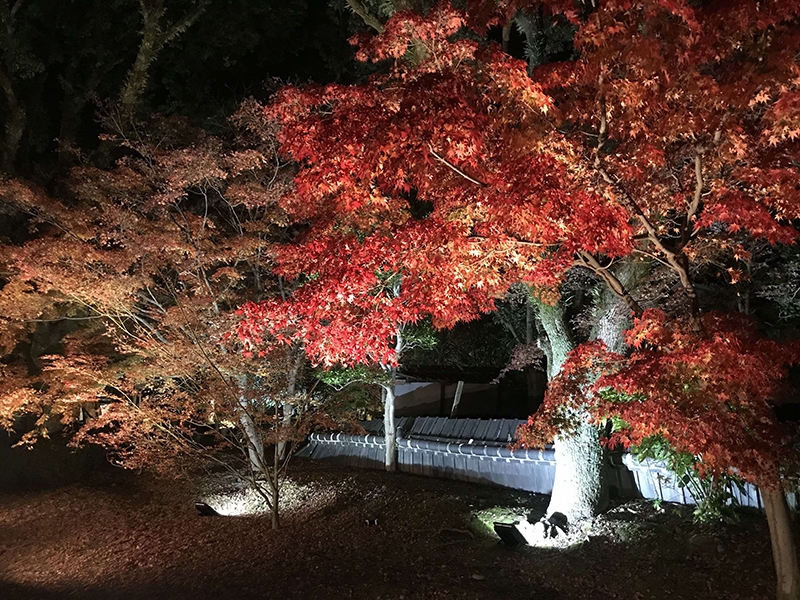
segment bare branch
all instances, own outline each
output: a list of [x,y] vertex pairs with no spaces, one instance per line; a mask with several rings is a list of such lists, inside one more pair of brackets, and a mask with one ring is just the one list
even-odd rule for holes
[[165,45],[171,42],[175,38],[184,32],[193,25],[196,20],[200,17],[210,3],[210,0],[202,0],[194,10],[186,14],[180,19],[174,23],[162,38],[161,44]]
[[16,1],[11,8],[9,13],[12,19],[21,7],[25,0],[16,0]]
[[689,242],[692,232],[692,222],[699,208],[704,184],[702,165],[702,160],[703,148],[698,146],[695,150],[694,160],[695,174],[695,181],[696,179],[694,194],[692,201],[689,205],[681,233],[681,247],[683,247]]
[[434,157],[455,172],[472,183],[473,183],[481,187],[488,187],[488,184],[485,183],[470,176],[443,157],[436,152],[433,148],[432,144],[428,143],[429,150]]
[[596,258],[589,253],[581,251],[579,258],[579,263],[588,268],[600,276],[615,295],[625,302],[625,303],[638,318],[644,313],[642,308],[639,304],[630,294],[622,283],[607,267],[603,267]]

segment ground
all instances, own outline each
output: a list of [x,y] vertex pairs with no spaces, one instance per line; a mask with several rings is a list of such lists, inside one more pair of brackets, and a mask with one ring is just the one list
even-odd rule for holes
[[[177,599],[312,598],[407,600],[414,599],[534,599],[538,600],[681,599],[764,600],[774,596],[775,585],[767,527],[763,514],[743,513],[738,524],[709,527],[692,524],[689,508],[636,501],[619,505],[572,535],[565,548],[506,547],[483,525],[491,520],[543,514],[548,497],[473,484],[319,464],[297,459],[292,464],[281,530],[273,532],[266,516],[200,517],[192,505],[199,498],[231,513],[250,508],[246,495],[221,475],[175,481],[127,473],[105,474],[87,483],[52,490],[0,494],[0,598],[7,600],[73,598]],[[223,480],[227,487],[222,491],[211,489]]]

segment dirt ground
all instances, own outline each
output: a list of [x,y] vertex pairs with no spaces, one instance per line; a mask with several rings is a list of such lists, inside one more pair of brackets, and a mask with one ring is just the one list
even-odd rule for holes
[[774,597],[774,576],[767,527],[763,515],[744,513],[738,525],[700,526],[691,522],[691,508],[667,505],[660,510],[645,500],[619,505],[570,536],[571,544],[563,548],[506,547],[484,523],[543,513],[548,497],[458,482],[325,465],[297,459],[292,463],[281,530],[273,532],[266,516],[199,517],[192,503],[201,498],[225,512],[236,512],[251,508],[243,492],[237,492],[229,480],[225,490],[214,489],[220,478],[176,482],[122,472],[54,490],[0,494],[0,600],[73,598],[78,599],[301,599],[534,599],[538,600],[685,599],[765,600]]

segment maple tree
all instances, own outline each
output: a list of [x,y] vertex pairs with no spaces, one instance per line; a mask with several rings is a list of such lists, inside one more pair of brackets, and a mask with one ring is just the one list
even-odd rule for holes
[[[559,132],[558,141],[567,142],[575,170],[590,186],[624,207],[637,230],[633,252],[656,259],[678,279],[684,300],[681,320],[670,323],[671,336],[649,332],[670,351],[636,352],[617,377],[602,377],[599,382],[633,397],[621,413],[639,441],[658,429],[681,451],[702,456],[702,467],[723,472],[731,468],[763,482],[779,581],[779,597],[798,597],[796,551],[785,531],[785,499],[771,490],[780,487],[781,438],[768,402],[783,365],[794,357],[761,339],[751,330],[732,327],[737,318],[700,313],[701,300],[692,279],[700,265],[726,263],[722,269],[733,284],[742,278],[752,256],[747,246],[759,238],[771,243],[793,243],[798,235],[790,223],[797,215],[797,111],[792,107],[797,93],[798,7],[796,3],[739,3],[735,9],[723,4],[694,7],[686,3],[605,3],[581,21],[575,39],[583,55],[573,66],[544,66],[532,76],[546,86],[570,127]],[[623,298],[629,293],[604,274],[598,257],[581,256],[578,261],[591,267]],[[578,394],[578,388],[561,389],[561,402]],[[696,369],[716,385],[698,385]],[[596,395],[597,406],[608,411],[613,407]],[[640,307],[626,299],[636,315],[644,317]],[[702,401],[690,397],[682,385],[696,392]],[[652,315],[639,323],[653,323]],[[570,8],[563,2],[556,10]]]
[[[594,3],[473,0],[464,13],[443,2],[428,12],[397,11],[386,24],[356,0],[347,2],[379,36],[357,35],[358,57],[387,67],[364,85],[285,87],[271,106],[245,105],[236,118],[248,127],[247,149],[232,151],[217,139],[184,127],[157,141],[136,139],[136,127],[122,127],[130,153],[114,170],[77,169],[62,203],[19,181],[1,183],[5,201],[30,215],[38,239],[3,251],[9,257],[0,297],[3,347],[16,349],[40,319],[87,318],[111,328],[75,334],[45,373],[31,375],[14,352],[2,376],[2,415],[8,420],[23,410],[38,412],[41,432],[57,414],[67,423],[99,397],[109,406],[83,434],[115,446],[128,463],[163,450],[162,433],[190,440],[193,424],[227,412],[256,471],[265,460],[257,426],[276,427],[281,409],[273,397],[269,415],[256,387],[268,375],[291,398],[304,353],[323,366],[369,364],[393,378],[409,328],[425,317],[441,328],[491,311],[510,286],[522,282],[533,289],[552,386],[538,424],[558,417],[529,441],[555,436],[561,474],[568,461],[598,461],[597,429],[586,419],[621,412],[628,426],[616,438],[633,444],[658,431],[679,448],[700,457],[710,473],[736,470],[763,484],[778,554],[795,554],[775,516],[783,510],[784,440],[766,403],[792,353],[764,339],[738,317],[710,312],[696,282],[710,272],[737,286],[749,276],[755,244],[793,243],[798,206],[797,164],[800,118],[798,58],[800,4],[795,0],[690,3],[682,0],[611,0]],[[575,270],[591,271],[638,320],[630,341],[647,340],[629,356],[608,354],[596,344],[577,347],[559,286]],[[572,32],[576,61],[543,65],[541,47],[526,65],[475,35],[488,24],[501,25],[506,48],[511,20],[526,23],[529,42],[540,26]],[[579,495],[558,475],[550,509],[581,519],[597,509],[599,486]],[[659,297],[624,275],[634,260],[645,262],[661,282]],[[292,184],[273,168],[272,133],[298,170]],[[797,597],[796,563],[778,577],[785,597]],[[15,151],[24,112],[14,111],[7,146]],[[625,320],[619,319],[599,337],[615,349]],[[237,321],[231,309],[246,301],[236,340],[222,335]],[[156,17],[149,36],[161,35]]]
[[[734,283],[742,277],[752,240],[790,244],[798,237],[790,221],[798,216],[797,156],[798,128],[798,2],[753,2],[701,4],[642,0],[602,2],[576,10],[571,1],[505,3],[473,2],[467,15],[442,2],[426,15],[398,12],[371,38],[358,38],[360,59],[389,61],[391,66],[364,86],[286,87],[264,112],[264,122],[279,121],[281,150],[300,165],[293,190],[279,200],[293,218],[310,226],[299,243],[278,250],[278,268],[289,277],[310,274],[288,319],[252,310],[241,334],[254,338],[276,318],[322,362],[392,361],[393,325],[429,314],[439,327],[478,315],[512,284],[523,280],[538,289],[545,306],[553,303],[565,272],[577,266],[592,271],[639,318],[648,304],[622,283],[617,265],[635,258],[646,260],[671,283],[673,311],[700,341],[714,333],[706,331],[694,279],[700,268],[723,264],[720,273]],[[464,34],[464,25],[500,22],[534,6],[544,6],[551,19],[566,18],[575,24],[576,61],[538,66],[528,77],[526,64]],[[396,296],[374,293],[382,272],[402,273],[403,286]],[[571,348],[557,328],[564,315],[551,321],[550,341],[561,349],[553,377]]]
[[[626,334],[626,342],[636,350],[628,356],[611,352],[599,341],[584,344],[575,349],[548,391],[548,401],[522,432],[521,442],[528,446],[542,445],[558,432],[574,429],[575,415],[587,411],[598,424],[613,416],[619,420],[607,441],[608,446],[638,446],[649,436],[660,435],[679,451],[703,458],[698,467],[700,476],[735,473],[744,479],[765,487],[780,486],[782,467],[792,468],[794,462],[791,432],[781,427],[775,418],[771,403],[780,398],[781,387],[787,376],[787,365],[797,362],[797,343],[777,343],[761,337],[754,323],[742,314],[707,312],[701,316],[706,334],[701,337],[692,332],[685,319],[668,320],[663,311],[649,308]],[[564,399],[579,407],[578,411],[570,410]]]
[[[130,467],[161,464],[188,451],[215,458],[214,449],[200,443],[204,435],[238,448],[244,461],[238,469],[255,487],[270,508],[277,527],[280,482],[290,453],[281,451],[295,440],[303,425],[303,363],[292,349],[280,348],[258,361],[244,357],[236,341],[225,337],[236,319],[235,307],[244,301],[277,295],[282,290],[271,274],[267,242],[284,231],[285,217],[270,199],[284,186],[281,165],[273,163],[274,141],[266,132],[261,138],[246,132],[247,111],[237,116],[244,138],[230,142],[205,134],[181,119],[155,120],[146,136],[119,140],[128,153],[111,171],[87,166],[74,169],[64,185],[64,199],[54,199],[35,186],[15,179],[0,183],[0,200],[27,218],[33,238],[1,248],[6,270],[0,296],[0,340],[5,358],[0,393],[0,418],[4,427],[11,427],[22,413],[39,417],[34,428],[24,435],[21,443],[31,443],[57,427],[70,431],[73,443],[96,442],[107,448],[114,462]],[[21,349],[40,323],[67,319],[83,325],[65,339],[57,355],[35,359],[45,370],[28,368]],[[273,445],[276,456],[268,457],[265,445]]]
[[660,439],[667,443],[673,453],[692,458],[690,476],[711,482],[711,490],[735,477],[760,486],[769,522],[778,581],[778,598],[794,598],[797,594],[797,558],[783,489],[797,480],[796,432],[778,422],[773,408],[781,399],[788,373],[787,366],[798,362],[797,342],[780,343],[762,338],[755,323],[743,314],[708,311],[701,316],[702,334],[695,332],[687,317],[668,320],[661,310],[649,308],[626,334],[626,342],[636,350],[629,356],[609,351],[602,342],[583,343],[570,354],[558,376],[552,380],[542,407],[518,432],[520,446],[542,446],[554,436],[568,434],[582,425],[578,415],[589,415],[590,420],[599,425],[611,418],[615,427],[605,443],[609,446],[646,446]]

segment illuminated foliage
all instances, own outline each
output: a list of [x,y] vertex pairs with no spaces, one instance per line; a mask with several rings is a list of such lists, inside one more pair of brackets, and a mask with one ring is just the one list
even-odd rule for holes
[[[0,385],[0,420],[9,428],[21,414],[36,414],[38,422],[22,441],[31,443],[55,428],[66,428],[75,443],[92,440],[105,446],[117,462],[135,468],[197,448],[196,435],[205,428],[226,438],[226,428],[239,426],[244,410],[256,422],[272,428],[277,404],[286,399],[287,380],[297,376],[298,364],[285,348],[258,362],[244,358],[235,344],[223,342],[241,302],[278,293],[265,249],[267,240],[280,232],[286,220],[269,199],[281,186],[282,176],[273,163],[270,137],[247,138],[247,147],[207,135],[180,119],[154,121],[149,137],[120,140],[128,154],[110,171],[85,166],[72,170],[63,200],[55,199],[33,185],[14,179],[0,184],[0,199],[11,209],[28,216],[32,240],[2,247],[6,283],[0,290],[0,340],[5,364]],[[44,357],[44,372],[24,366],[19,350],[40,324],[71,319],[79,329],[66,338],[57,356]]]
[[685,319],[667,320],[661,311],[648,309],[627,334],[627,343],[637,349],[630,357],[608,352],[600,342],[584,344],[572,352],[561,373],[551,383],[543,406],[520,431],[523,445],[532,446],[546,444],[555,434],[576,428],[575,415],[588,413],[598,424],[611,417],[617,426],[607,441],[609,445],[639,445],[652,436],[662,436],[676,451],[700,458],[699,476],[735,473],[745,479],[771,487],[779,485],[781,467],[797,459],[792,450],[792,433],[778,425],[772,406],[780,397],[788,365],[798,361],[798,344],[782,344],[761,338],[754,324],[742,315],[710,312],[702,316],[705,335],[694,334]]
[[[325,364],[392,360],[394,325],[432,315],[436,326],[447,326],[487,311],[513,282],[524,281],[546,288],[559,283],[565,271],[577,263],[596,272],[639,315],[643,308],[606,266],[616,257],[639,256],[661,261],[680,283],[695,329],[699,303],[691,278],[691,264],[721,259],[732,262],[727,274],[734,281],[742,275],[735,262],[748,259],[744,241],[754,238],[790,243],[796,235],[788,220],[797,216],[796,170],[790,165],[797,139],[787,127],[795,119],[791,99],[798,81],[796,7],[793,3],[744,3],[732,15],[723,7],[693,8],[684,2],[605,3],[585,18],[570,14],[579,26],[574,40],[582,55],[577,62],[542,66],[528,78],[525,64],[462,35],[467,17],[443,3],[425,15],[397,12],[377,37],[357,40],[361,59],[393,61],[389,71],[360,86],[285,87],[260,116],[265,127],[277,121],[281,152],[298,163],[293,189],[278,200],[291,218],[307,227],[296,243],[277,249],[278,270],[287,278],[314,275],[301,287],[288,313],[269,304],[245,307],[246,321],[238,330],[244,340],[258,340],[260,331],[273,330],[304,341],[309,353]],[[397,297],[387,291],[381,274],[398,274],[402,282]],[[546,3],[556,12],[566,3]]]

